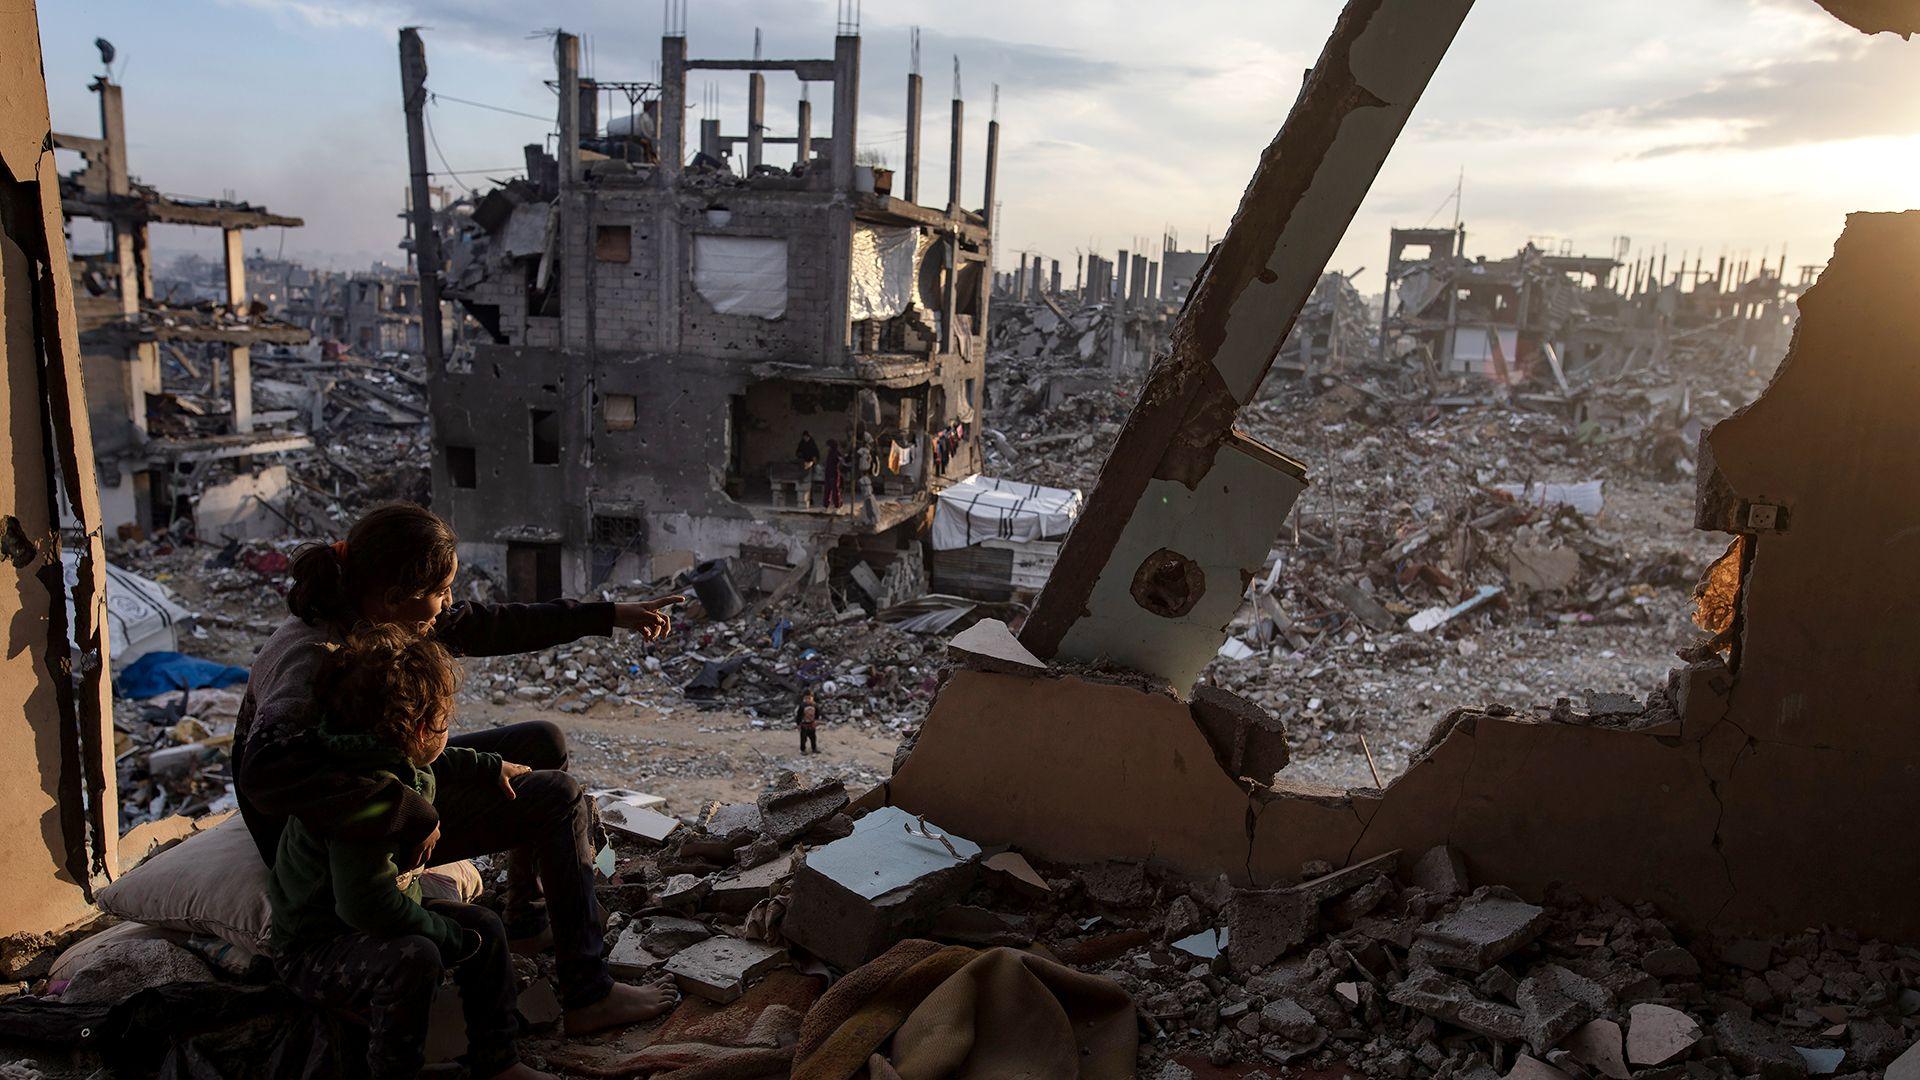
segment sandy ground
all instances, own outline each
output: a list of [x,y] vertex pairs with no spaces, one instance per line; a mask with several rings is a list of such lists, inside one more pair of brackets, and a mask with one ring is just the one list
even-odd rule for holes
[[792,771],[804,782],[842,778],[855,793],[888,774],[897,739],[832,722],[819,729],[820,753],[800,754],[797,733],[788,725],[756,727],[754,719],[736,711],[680,709],[669,712],[641,707],[601,704],[581,714],[564,714],[544,705],[463,702],[455,726],[461,732],[538,719],[554,721],[568,734],[574,776],[591,787],[623,787],[668,798],[670,813],[692,815],[708,800],[751,801],[781,772]]

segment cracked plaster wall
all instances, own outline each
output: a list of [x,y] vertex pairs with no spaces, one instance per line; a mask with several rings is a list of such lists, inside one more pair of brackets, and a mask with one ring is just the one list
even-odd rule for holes
[[1243,884],[1291,880],[1310,858],[1341,865],[1386,852],[1450,843],[1465,854],[1475,881],[1503,883],[1535,896],[1556,881],[1591,894],[1651,901],[1685,924],[1768,931],[1836,924],[1895,939],[1920,940],[1920,907],[1911,900],[1920,854],[1912,836],[1920,800],[1920,664],[1920,564],[1904,556],[1920,533],[1920,464],[1911,435],[1920,387],[1920,212],[1852,215],[1822,280],[1803,296],[1796,342],[1765,395],[1709,433],[1710,457],[1733,512],[1752,502],[1783,507],[1787,530],[1760,533],[1744,590],[1739,672],[1713,659],[1677,670],[1633,731],[1466,710],[1448,717],[1417,762],[1385,789],[1341,791],[1286,784],[1254,793],[1224,772],[1186,706],[1165,693],[1067,675],[1021,676],[960,669],[948,680],[889,789],[890,800],[970,839],[1069,861],[1149,857],[1201,876],[1224,872]]

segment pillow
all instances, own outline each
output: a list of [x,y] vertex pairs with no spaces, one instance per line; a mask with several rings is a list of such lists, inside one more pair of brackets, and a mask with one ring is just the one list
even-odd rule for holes
[[[271,956],[271,908],[268,896],[268,870],[243,821],[238,814],[216,827],[194,835],[140,864],[98,893],[99,908],[119,918],[155,926],[216,937],[250,953]],[[423,897],[470,902],[481,893],[481,874],[469,861],[431,867],[421,879]]]

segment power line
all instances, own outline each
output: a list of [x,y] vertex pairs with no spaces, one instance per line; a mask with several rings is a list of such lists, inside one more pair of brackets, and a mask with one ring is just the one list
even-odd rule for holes
[[431,124],[430,113],[426,110],[421,110],[425,127],[436,154],[441,161],[447,175],[451,175],[470,195],[477,195],[476,190],[459,178],[459,173],[451,169],[451,166],[437,142],[437,137]]
[[540,121],[552,122],[554,118],[455,97],[428,90],[428,97],[432,102],[446,101]]

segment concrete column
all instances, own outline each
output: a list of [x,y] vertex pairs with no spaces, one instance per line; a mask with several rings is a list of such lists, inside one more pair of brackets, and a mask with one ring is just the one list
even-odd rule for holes
[[577,121],[580,137],[590,139],[597,138],[601,131],[599,113],[599,95],[596,83],[592,80],[583,78],[578,80],[577,87],[578,106],[577,111]]
[[803,98],[796,105],[797,118],[796,135],[796,164],[804,170],[812,155],[811,140],[811,101]]
[[1032,271],[1033,295],[1037,298],[1042,294],[1044,281],[1043,274],[1043,265],[1040,257],[1036,255],[1033,262]]
[[555,58],[559,88],[559,144],[558,153],[561,179],[563,187],[577,182],[580,178],[580,157],[579,153],[580,125],[578,61],[578,37],[561,31],[556,35]]
[[1116,260],[1113,284],[1113,300],[1124,309],[1130,297],[1128,289],[1128,277],[1131,267],[1129,252],[1121,249]]
[[921,148],[921,130],[923,82],[921,74],[909,73],[907,89],[907,113],[903,197],[910,202],[918,202]]
[[722,157],[720,130],[720,123],[718,119],[702,118],[700,122],[700,152],[717,160]]
[[[253,416],[250,369],[250,349],[246,346],[236,345],[229,348],[232,383],[232,401],[234,429],[238,434],[253,431]],[[223,231],[227,303],[237,312],[245,312],[249,301],[244,262],[244,234],[242,230],[229,228]]]
[[765,75],[756,71],[749,74],[748,99],[748,129],[747,174],[751,175],[763,162],[765,130]]
[[961,194],[964,118],[964,102],[956,97],[952,102],[950,143],[949,195],[948,210],[949,214],[957,214],[962,206]]
[[1024,299],[1025,292],[1027,257],[1026,253],[1020,253],[1019,258],[1019,268],[1014,275],[1011,292],[1013,299],[1017,301]]
[[1051,261],[1051,276],[1050,287],[1052,292],[1057,295],[1061,293],[1062,281],[1062,274],[1060,261],[1056,259]]
[[1150,296],[1147,289],[1147,261],[1143,255],[1136,255],[1132,260],[1130,271],[1131,275],[1128,286],[1129,306],[1144,310],[1150,301]]
[[1163,298],[1160,291],[1160,278],[1159,274],[1160,266],[1159,262],[1150,262],[1148,266],[1145,297],[1150,304],[1158,304]]
[[988,127],[987,138],[982,216],[990,232],[997,227],[996,212],[998,147],[1000,126],[997,120],[990,120]]
[[[410,27],[400,30],[399,46],[404,108],[407,122],[410,177],[409,194],[415,270],[420,284],[422,347],[430,377],[443,373],[444,357],[440,299],[441,256],[438,232],[434,224],[423,125],[427,70],[424,47],[417,28]],[[534,177],[532,152],[539,148],[528,146],[529,176]]]
[[[857,119],[859,94],[860,38],[854,35],[836,36],[832,148],[832,186],[837,191],[846,191],[852,187],[857,143]],[[845,296],[847,285],[845,272],[838,273],[837,295]],[[842,243],[850,246],[850,231]]]
[[657,145],[660,157],[660,175],[663,186],[671,186],[678,182],[685,162],[684,137],[686,77],[686,39],[677,35],[662,38],[661,90]]

